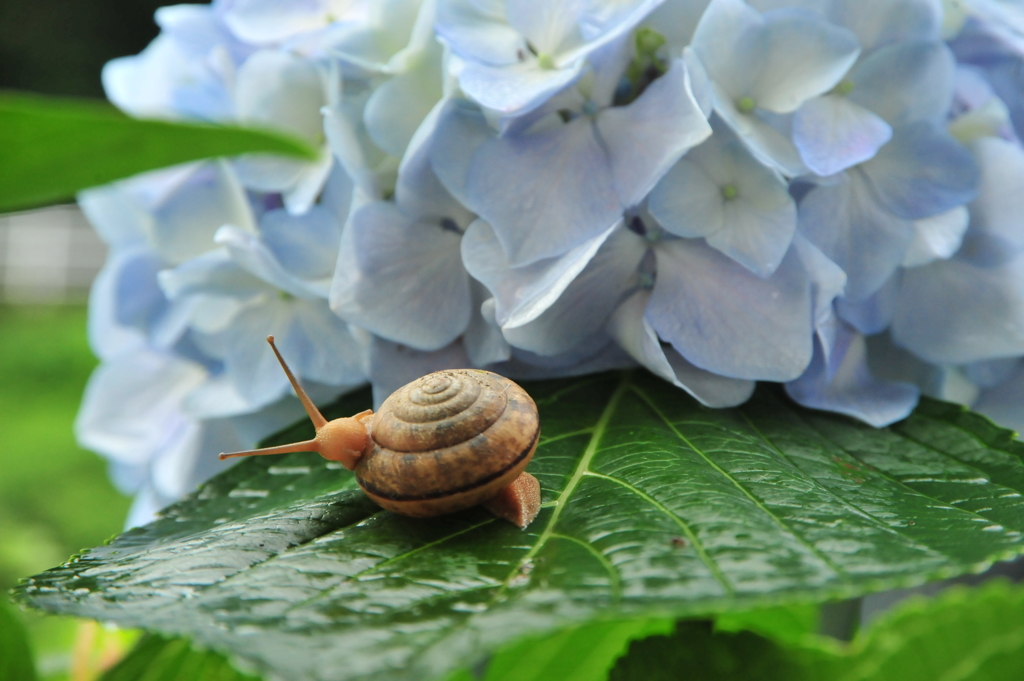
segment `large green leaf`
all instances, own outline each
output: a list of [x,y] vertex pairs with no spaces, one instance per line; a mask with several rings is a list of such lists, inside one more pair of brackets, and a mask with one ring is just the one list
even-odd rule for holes
[[977,589],[953,588],[933,599],[917,598],[906,601],[857,636],[851,645],[842,646],[833,641],[811,636],[777,645],[750,632],[713,633],[709,622],[680,622],[674,634],[658,635],[631,643],[628,654],[619,659],[610,672],[609,681],[672,681],[683,678],[693,681],[761,681],[1018,681],[1024,677],[1024,587],[995,581]]
[[36,677],[33,659],[25,629],[7,604],[6,598],[0,597],[0,681],[33,681]]
[[[407,519],[379,510],[356,489],[352,474],[311,454],[253,458],[209,482],[196,495],[168,509],[163,518],[29,581],[18,589],[21,600],[36,606],[192,638],[291,679],[432,679],[472,665],[505,643],[594,620],[694,616],[793,601],[822,601],[984,569],[993,561],[1019,554],[1024,546],[1024,458],[1012,435],[957,407],[926,401],[906,423],[878,431],[843,417],[796,408],[774,387],[763,387],[742,409],[708,410],[646,372],[526,384],[540,406],[543,435],[530,469],[541,481],[545,505],[535,523],[524,532],[478,509],[438,519]],[[365,394],[345,401],[333,413],[359,411],[369,400]],[[310,427],[305,424],[279,439],[307,438]]]
[[272,131],[231,126],[217,126],[165,121],[132,119],[105,103],[8,92],[0,94],[0,212],[70,198],[79,190],[150,170],[198,159],[254,153],[272,153],[309,160],[316,157],[316,152],[304,141]]

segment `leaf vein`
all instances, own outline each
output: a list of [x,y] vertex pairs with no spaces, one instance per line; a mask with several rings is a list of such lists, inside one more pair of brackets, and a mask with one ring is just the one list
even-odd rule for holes
[[639,396],[672,431],[679,439],[701,457],[710,466],[728,480],[760,510],[767,515],[781,528],[837,574],[846,578],[846,572],[837,565],[826,555],[787,524],[767,507],[762,500],[755,495],[727,471],[712,460],[704,451],[697,447],[685,436],[675,426],[656,405],[650,397],[643,391],[634,387],[633,392]]

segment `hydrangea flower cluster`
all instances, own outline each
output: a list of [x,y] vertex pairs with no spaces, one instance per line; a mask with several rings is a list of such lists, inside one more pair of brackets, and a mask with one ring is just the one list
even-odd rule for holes
[[476,366],[521,378],[560,376],[640,364],[712,408],[742,404],[760,381],[782,382],[795,401],[883,425],[908,415],[922,392],[966,402],[1014,427],[1024,421],[1024,147],[1024,2],[1009,0],[216,0],[210,5],[178,5],[157,11],[161,34],[142,54],[109,62],[102,76],[110,100],[133,115],[266,125],[299,135],[321,152],[310,163],[259,156],[204,162],[153,173],[82,194],[81,205],[112,251],[92,294],[90,335],[102,363],[90,382],[77,426],[81,442],[113,459],[116,479],[140,494],[130,522],[139,522],[219,469],[216,452],[242,448],[302,414],[264,339],[270,333],[317,399],[328,399],[369,380],[378,400],[414,377],[439,368]]

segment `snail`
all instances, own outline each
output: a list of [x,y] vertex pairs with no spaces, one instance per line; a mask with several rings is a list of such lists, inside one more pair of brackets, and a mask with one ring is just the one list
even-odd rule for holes
[[310,441],[220,455],[221,460],[235,457],[312,451],[355,472],[358,485],[377,505],[399,514],[416,517],[432,517],[480,505],[523,529],[537,516],[540,504],[539,481],[524,470],[536,450],[540,432],[537,407],[525,390],[507,378],[482,370],[448,370],[431,373],[400,388],[385,400],[376,414],[369,409],[353,416],[327,421],[306,394],[275,345],[273,335],[266,338],[317,431]]

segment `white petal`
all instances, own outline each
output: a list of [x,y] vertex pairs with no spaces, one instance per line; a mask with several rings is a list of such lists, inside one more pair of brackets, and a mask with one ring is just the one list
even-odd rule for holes
[[318,146],[323,138],[321,108],[327,104],[324,83],[314,63],[289,53],[273,50],[264,50],[254,54],[239,68],[235,85],[235,99],[238,119],[245,123],[269,125],[298,135]]
[[645,312],[651,292],[642,290],[635,293],[620,305],[609,321],[608,328],[611,335],[632,357],[657,375],[684,390],[706,406],[717,408],[737,406],[749,399],[755,387],[755,382],[724,377],[700,369],[688,362],[670,347],[664,346],[645,317]]
[[721,87],[728,98],[739,97],[748,93],[757,75],[753,57],[757,42],[756,37],[763,28],[764,20],[758,12],[741,0],[713,0],[704,12],[694,32],[691,46],[712,79]]
[[392,78],[377,88],[370,97],[363,114],[367,131],[376,144],[393,156],[402,157],[417,128],[442,96],[442,79],[440,45],[433,44],[432,48],[418,59],[414,67]]
[[959,206],[944,213],[914,222],[914,236],[905,254],[902,266],[907,268],[921,266],[939,259],[947,259],[959,250],[972,217],[966,207]]
[[937,0],[829,0],[828,16],[830,20],[849,29],[855,33],[864,51],[868,52],[893,42],[916,40],[938,40],[944,8],[944,3]]
[[758,62],[747,65],[757,71],[758,76],[749,94],[758,107],[777,113],[792,113],[806,100],[826,92],[835,86],[855,62],[860,52],[856,37],[847,30],[827,23],[810,14],[796,10],[780,10],[769,14],[762,33],[758,37],[761,49]]
[[158,449],[190,427],[189,420],[180,412],[180,404],[185,395],[205,379],[207,372],[202,366],[170,355],[141,348],[100,365],[90,378],[75,425],[76,437],[83,445],[117,461],[137,464],[146,462]]
[[971,230],[965,247],[971,254],[972,258],[997,261],[1012,257],[1024,248],[1024,232],[1021,228],[1021,221],[1024,214],[1024,150],[1016,143],[992,137],[977,140],[971,148],[981,172],[981,178],[978,196],[970,205]]
[[804,174],[807,170],[800,157],[798,150],[788,135],[757,116],[740,113],[735,107],[732,101],[724,97],[717,85],[712,85],[715,92],[715,110],[731,129],[742,138],[752,154],[765,165],[776,169],[789,178]]
[[494,65],[510,64],[517,59],[517,51],[526,49],[524,38],[506,21],[504,0],[449,0],[438,4],[436,27],[438,37],[448,45],[455,54],[467,60]]
[[466,95],[487,109],[506,115],[522,115],[538,107],[553,95],[578,78],[585,63],[582,59],[563,68],[541,69],[534,60],[500,67],[468,62],[459,73],[459,84]]

